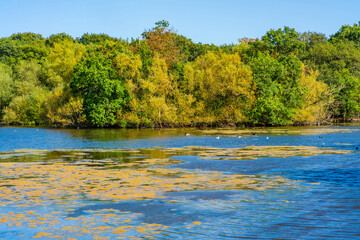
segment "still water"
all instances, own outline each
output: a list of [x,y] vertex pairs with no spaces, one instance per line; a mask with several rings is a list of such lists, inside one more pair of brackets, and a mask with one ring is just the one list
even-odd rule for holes
[[296,128],[218,129],[199,130],[195,129],[132,130],[114,129],[82,129],[76,130],[29,128],[0,128],[0,239],[218,239],[360,239],[360,126],[339,126],[338,127]]

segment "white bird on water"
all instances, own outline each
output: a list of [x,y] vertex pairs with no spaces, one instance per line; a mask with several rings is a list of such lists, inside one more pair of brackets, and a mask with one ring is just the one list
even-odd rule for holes
[[220,139],[219,135],[218,137],[217,135],[216,139]]

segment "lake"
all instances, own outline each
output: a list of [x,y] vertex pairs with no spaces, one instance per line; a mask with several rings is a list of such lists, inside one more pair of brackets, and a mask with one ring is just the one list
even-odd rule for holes
[[360,127],[355,125],[343,126],[234,129],[139,129],[59,129],[0,127],[0,239],[196,239],[360,239]]

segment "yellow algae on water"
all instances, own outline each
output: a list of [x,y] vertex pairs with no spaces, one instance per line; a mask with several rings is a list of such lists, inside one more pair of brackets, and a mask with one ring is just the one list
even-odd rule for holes
[[39,232],[32,238],[38,238],[47,237],[53,235],[52,233],[43,232]]
[[129,228],[125,226],[120,226],[122,227],[117,227],[112,230],[113,233],[118,234],[123,233],[129,230],[125,228]]
[[141,226],[137,227],[136,226],[136,231],[139,232],[145,232],[146,230],[146,228]]
[[[12,194],[20,200],[31,205],[50,200],[59,200],[59,198],[71,195],[73,200],[84,197],[90,200],[113,200],[148,199],[161,197],[162,193],[171,191],[210,190],[233,188],[240,185],[251,184],[250,177],[236,175],[224,175],[219,172],[199,172],[195,173],[182,169],[166,169],[153,167],[149,168],[135,169],[100,169],[83,166],[72,166],[68,170],[68,165],[64,164],[62,168],[56,169],[61,165],[58,163],[55,168],[51,165],[42,166],[42,171],[46,172],[51,170],[51,174],[47,174],[47,179],[49,184],[39,184],[38,180],[43,182],[44,176],[38,177],[34,174],[32,181],[32,191],[28,191],[22,182],[15,182],[8,180],[4,180],[14,185],[19,190]],[[22,170],[10,168],[11,169],[1,169],[0,172],[4,170],[15,173]],[[58,204],[66,205],[70,205],[70,202],[59,201]],[[73,208],[69,208],[64,211],[76,211]],[[29,165],[24,168],[28,170],[34,165]],[[72,180],[69,183],[69,174]],[[0,191],[0,196],[5,194]],[[65,181],[67,187],[63,186]],[[58,191],[53,191],[55,187]],[[35,170],[29,171],[35,173]]]
[[112,228],[109,226],[101,226],[92,228],[94,230],[108,230]]
[[284,158],[296,156],[313,156],[325,154],[346,154],[352,152],[348,150],[336,150],[329,148],[321,148],[306,146],[250,146],[243,148],[228,148],[224,149],[220,148],[208,148],[197,155],[205,159],[211,159],[234,160],[247,160],[256,159],[262,157],[275,157]]
[[356,131],[360,131],[358,129],[344,128],[339,129],[333,128],[318,128],[320,127],[312,128],[307,128],[294,127],[296,128],[288,127],[283,127],[279,128],[256,128],[248,129],[250,128],[240,129],[214,129],[202,130],[201,132],[207,135],[222,135],[230,137],[236,137],[240,135],[249,136],[247,135],[257,134],[284,135],[282,134],[297,135],[315,135],[319,134],[340,133],[348,133]]
[[64,239],[64,236],[62,235],[53,235],[51,236],[47,236],[50,238],[63,239]]
[[70,226],[65,226],[67,227],[62,227],[61,230],[69,230],[74,228]]
[[[46,164],[39,163],[5,164],[0,163],[0,181],[5,187],[0,187],[0,204],[21,209],[25,213],[21,214],[8,213],[0,216],[0,222],[13,225],[17,223],[32,228],[40,227],[48,229],[37,233],[34,238],[50,238],[69,239],[69,237],[77,237],[82,238],[90,236],[100,239],[106,239],[112,234],[116,237],[128,239],[129,229],[143,237],[151,234],[155,235],[168,227],[158,224],[149,224],[145,223],[138,225],[134,220],[138,215],[134,213],[110,209],[96,211],[86,210],[84,216],[74,217],[70,214],[85,205],[95,205],[100,200],[107,201],[146,200],[163,198],[166,192],[189,191],[198,190],[202,191],[244,189],[257,190],[276,187],[288,184],[295,184],[297,183],[280,177],[256,176],[235,174],[231,175],[216,171],[189,170],[178,168],[164,168],[164,166],[177,162],[162,156],[168,156],[173,151],[182,151],[206,158],[217,158],[221,155],[232,158],[255,156],[261,156],[267,152],[273,151],[279,154],[286,152],[305,151],[305,149],[271,149],[263,148],[255,149],[250,147],[246,149],[236,149],[230,150],[213,148],[197,150],[193,148],[175,149],[158,149],[157,157],[137,161],[132,163],[130,169],[128,164],[123,163],[121,168],[114,167],[114,162],[106,161],[111,167],[101,164],[74,164],[67,162],[58,162]],[[57,207],[53,207],[45,213],[27,209],[34,206],[43,209],[42,205],[48,207],[49,203]],[[202,224],[198,221],[193,221],[192,226]],[[83,201],[92,203],[86,204]]]
[[15,206],[19,208],[24,207],[28,207],[31,205],[27,204],[20,204],[18,205]]

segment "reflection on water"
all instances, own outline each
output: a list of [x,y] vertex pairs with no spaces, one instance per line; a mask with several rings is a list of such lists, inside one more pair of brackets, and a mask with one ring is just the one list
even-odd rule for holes
[[[359,127],[352,127],[292,128],[274,128],[268,129],[260,128],[248,130],[247,129],[227,130],[208,130],[184,129],[166,129],[160,130],[144,129],[60,129],[12,128],[0,128],[0,151],[9,151],[17,149],[45,149],[49,150],[66,149],[123,149],[166,148],[181,148],[185,146],[202,146],[226,148],[231,148],[251,146],[303,146],[326,147],[339,147],[347,149],[354,149],[359,146],[359,141],[356,142],[356,137],[360,134]],[[191,136],[185,136],[185,133],[191,133]],[[343,143],[342,139],[347,139]]]
[[[360,239],[360,153],[357,148],[360,141],[359,126],[329,128],[292,128],[221,130],[172,129],[168,130],[116,130],[110,129],[88,130],[55,130],[28,128],[0,128],[0,238],[7,239],[37,238],[48,239],[218,239]],[[190,132],[191,136],[185,136],[185,132]]]

